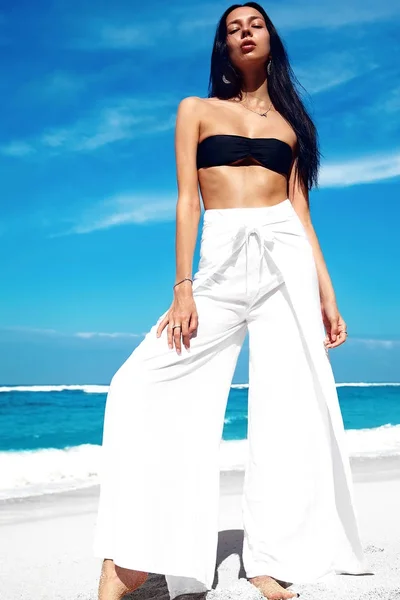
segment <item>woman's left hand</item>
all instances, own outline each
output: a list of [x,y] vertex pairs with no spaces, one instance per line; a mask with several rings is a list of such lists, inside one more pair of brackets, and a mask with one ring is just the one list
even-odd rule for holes
[[338,310],[336,302],[325,302],[321,304],[322,316],[325,329],[326,330],[325,347],[329,349],[337,347],[346,341],[347,337],[347,327],[345,322]]

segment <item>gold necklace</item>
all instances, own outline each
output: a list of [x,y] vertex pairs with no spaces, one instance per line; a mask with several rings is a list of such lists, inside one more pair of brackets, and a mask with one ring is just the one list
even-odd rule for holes
[[239,102],[239,104],[248,110],[255,113],[259,115],[259,116],[266,117],[268,112],[269,112],[272,106],[272,101],[270,104],[269,108],[264,113],[260,113],[257,111],[253,111],[255,110],[251,109],[248,107],[243,103]]

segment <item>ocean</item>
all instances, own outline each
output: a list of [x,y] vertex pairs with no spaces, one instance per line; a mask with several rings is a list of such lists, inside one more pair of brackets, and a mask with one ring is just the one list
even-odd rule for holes
[[[84,487],[98,483],[98,472],[101,448],[103,417],[108,385],[44,385],[40,386],[0,386],[0,499],[21,497]],[[346,433],[349,455],[365,459],[400,455],[400,383],[338,383],[337,387]],[[243,469],[246,453],[248,384],[237,384],[231,386],[225,419],[220,456],[220,465],[223,470]]]

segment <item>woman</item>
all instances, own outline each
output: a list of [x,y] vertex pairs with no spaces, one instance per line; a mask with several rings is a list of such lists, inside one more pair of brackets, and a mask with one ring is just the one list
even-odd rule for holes
[[[262,6],[252,2],[227,8],[218,24],[212,57],[209,98],[187,97],[179,103],[175,134],[178,186],[176,237],[176,278],[172,303],[112,379],[107,398],[103,439],[104,462],[94,555],[104,558],[99,588],[99,600],[114,600],[141,586],[149,572],[165,574],[171,598],[186,592],[204,592],[213,585],[218,535],[219,449],[228,394],[239,351],[247,330],[250,343],[248,449],[242,505],[244,533],[243,560],[248,580],[270,600],[287,599],[298,595],[287,589],[291,583],[314,582],[332,573],[362,573],[364,559],[357,528],[349,463],[345,450],[345,436],[328,351],[346,341],[346,324],[339,313],[332,284],[309,215],[308,191],[316,184],[319,161],[315,128],[296,92],[285,48]],[[192,261],[200,215],[199,182],[205,208],[199,268],[192,281]]]

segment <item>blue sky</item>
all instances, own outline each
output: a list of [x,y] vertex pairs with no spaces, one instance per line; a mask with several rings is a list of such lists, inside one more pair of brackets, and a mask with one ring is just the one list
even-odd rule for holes
[[[185,96],[207,97],[210,57],[216,22],[229,3],[168,2],[136,3],[125,1],[83,0],[26,2],[5,0],[0,7],[0,99],[3,118],[0,139],[1,213],[0,384],[69,383],[106,383],[171,301],[171,285],[174,279],[174,213],[177,194],[174,148],[174,132],[177,104]],[[339,307],[348,324],[349,342],[330,353],[337,381],[399,381],[400,345],[399,223],[400,219],[400,108],[399,47],[400,5],[394,1],[308,1],[300,2],[270,2],[264,5],[287,47],[292,67],[309,94],[304,99],[318,128],[322,155],[320,189],[311,193],[311,213],[337,294]],[[238,362],[234,382],[247,381],[247,341]]]

